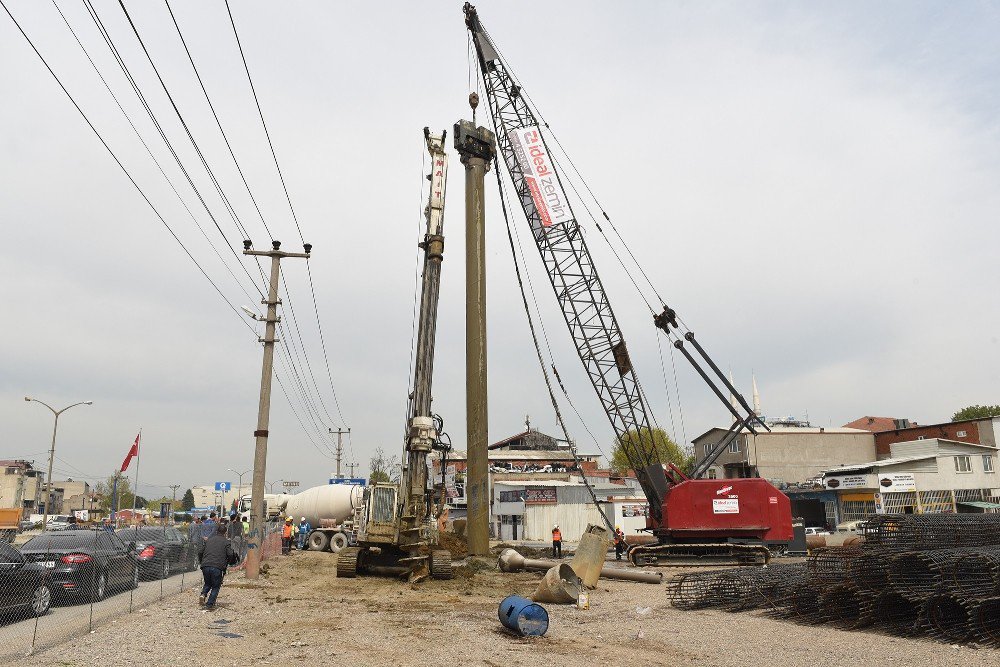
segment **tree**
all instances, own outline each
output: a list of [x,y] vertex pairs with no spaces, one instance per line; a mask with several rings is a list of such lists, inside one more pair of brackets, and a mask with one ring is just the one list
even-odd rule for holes
[[378,447],[374,455],[370,460],[370,472],[369,483],[372,484],[382,482],[389,482],[393,479],[391,477],[392,471],[392,464],[391,460],[387,458],[382,448]]
[[181,503],[182,509],[186,511],[195,508],[195,501],[192,489],[188,488],[185,492],[182,498]]
[[[643,429],[638,439],[636,430],[631,430],[622,438],[629,446],[631,450],[639,449],[639,458],[643,459],[650,458],[665,464],[672,463],[686,472],[692,468],[694,463],[694,457],[685,454],[681,447],[669,438],[666,432],[658,428],[654,428],[650,430]],[[621,442],[615,444],[611,460],[611,468],[620,473],[633,469]]]
[[[118,497],[117,506],[118,510],[133,508],[134,495],[128,477],[122,475],[118,476],[117,497]],[[114,492],[114,482],[116,475],[112,475],[105,482],[98,482],[95,486],[95,493],[99,494],[100,498],[99,503],[101,509],[106,513],[111,509]],[[143,503],[136,506],[141,507],[145,505],[145,501],[140,497]]]
[[952,422],[973,419],[983,419],[998,416],[1000,416],[1000,405],[973,405],[964,408],[956,412],[952,417]]

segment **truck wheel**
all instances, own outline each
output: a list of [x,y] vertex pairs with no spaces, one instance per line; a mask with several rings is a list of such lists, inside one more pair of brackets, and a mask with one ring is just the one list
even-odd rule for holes
[[326,551],[330,542],[330,538],[325,532],[318,530],[311,532],[308,538],[309,549],[315,551]]
[[339,532],[333,535],[330,541],[330,550],[335,553],[340,551],[348,546],[348,539],[346,534]]

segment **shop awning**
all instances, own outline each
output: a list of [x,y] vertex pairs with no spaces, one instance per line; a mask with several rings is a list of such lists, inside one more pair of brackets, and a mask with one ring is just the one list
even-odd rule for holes
[[1000,509],[1000,504],[991,502],[979,501],[960,501],[956,504],[970,506],[982,509]]

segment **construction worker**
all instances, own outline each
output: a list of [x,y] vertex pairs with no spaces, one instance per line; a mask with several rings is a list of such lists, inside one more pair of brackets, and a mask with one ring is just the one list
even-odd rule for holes
[[217,598],[228,566],[236,564],[238,558],[226,536],[226,527],[221,523],[216,526],[214,534],[199,545],[198,558],[203,575],[204,583],[199,599],[199,604],[203,605],[209,610],[214,609]]
[[615,526],[614,544],[616,559],[620,561],[623,552],[626,546],[625,537],[620,526]]
[[562,558],[562,548],[561,550],[562,539],[561,532],[558,524],[555,524],[552,530],[552,542],[553,558]]
[[298,535],[297,541],[299,550],[304,550],[308,536],[311,531],[311,526],[303,515],[297,527]]
[[295,528],[292,517],[288,515],[282,528],[282,554],[286,555],[290,554]]

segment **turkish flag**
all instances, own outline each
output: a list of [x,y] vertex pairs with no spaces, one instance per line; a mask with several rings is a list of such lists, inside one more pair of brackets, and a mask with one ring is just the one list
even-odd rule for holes
[[139,446],[140,436],[138,433],[135,441],[129,451],[121,467],[120,472],[125,472],[129,466],[133,457],[138,456],[139,450]]

